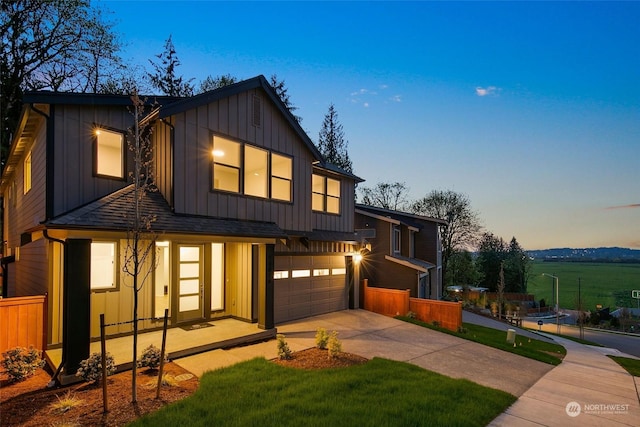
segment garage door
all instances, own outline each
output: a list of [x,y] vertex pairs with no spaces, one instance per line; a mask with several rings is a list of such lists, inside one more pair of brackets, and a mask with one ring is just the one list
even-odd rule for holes
[[287,321],[311,316],[346,309],[348,305],[348,299],[347,280],[344,256],[275,256],[274,293],[274,315],[276,324]]

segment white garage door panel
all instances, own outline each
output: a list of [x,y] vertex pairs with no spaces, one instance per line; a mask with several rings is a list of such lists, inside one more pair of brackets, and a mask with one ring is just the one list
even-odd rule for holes
[[345,268],[344,256],[284,256],[275,258],[275,270],[289,271],[289,279],[279,279],[274,281],[275,295],[274,303],[275,307],[274,313],[276,324],[287,321],[340,310],[346,309],[348,304],[348,293],[346,289],[346,275],[315,276],[299,278],[291,278],[291,270],[308,269]]

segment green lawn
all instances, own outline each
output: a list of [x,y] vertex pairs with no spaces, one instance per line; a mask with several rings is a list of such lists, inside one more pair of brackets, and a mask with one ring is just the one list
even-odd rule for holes
[[485,426],[515,401],[515,397],[505,392],[484,387],[467,380],[454,379],[405,363],[375,358],[365,364],[346,368],[319,370],[302,370],[280,366],[263,359],[256,359],[204,374],[199,388],[195,394],[136,421],[132,426],[383,426],[402,426]]
[[428,323],[402,316],[397,316],[398,319],[462,338],[533,359],[554,365],[559,365],[566,354],[566,349],[560,345],[520,336],[516,336],[515,345],[506,342],[506,331],[502,331],[495,329],[469,323],[463,323],[464,332],[455,332],[442,328],[434,326]]
[[608,263],[545,262],[537,261],[533,262],[527,286],[528,293],[534,294],[537,301],[544,298],[548,306],[554,306],[555,291],[552,295],[552,284],[555,280],[542,274],[546,273],[558,277],[560,306],[564,308],[575,309],[577,305],[578,287],[578,279],[581,278],[581,292],[584,308],[593,311],[598,303],[613,310],[618,306],[637,307],[638,301],[631,298],[631,290],[640,289],[640,264]]
[[615,356],[608,356],[615,361],[632,375],[640,378],[640,360],[634,359]]

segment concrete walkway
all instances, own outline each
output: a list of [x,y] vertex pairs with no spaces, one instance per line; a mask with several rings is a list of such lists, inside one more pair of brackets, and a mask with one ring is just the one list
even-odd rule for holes
[[[315,331],[321,327],[328,331],[337,330],[342,343],[343,351],[360,355],[367,358],[379,357],[406,362],[455,378],[465,378],[482,385],[502,390],[517,396],[522,395],[542,376],[554,367],[547,364],[411,324],[363,310],[346,310],[291,322],[278,326],[278,332],[285,334],[288,345],[294,351],[315,347]],[[278,354],[274,340],[269,342],[223,350],[218,350],[175,360],[177,364],[199,376],[205,371],[229,365],[255,357],[275,358]]]
[[[489,425],[496,426],[640,426],[640,403],[635,379],[605,355],[606,351],[556,337],[552,338],[567,348],[567,355],[562,364],[556,367],[459,338],[362,310],[346,310],[291,322],[278,326],[278,331],[284,334],[291,349],[297,351],[315,346],[315,333],[318,327],[338,331],[345,352],[355,353],[368,358],[381,357],[411,363],[454,378],[466,378],[476,383],[508,392],[518,397],[517,401]],[[199,376],[206,371],[230,365],[256,357],[275,358],[277,354],[276,344],[273,340],[248,346],[214,351],[179,359],[174,362]],[[465,318],[465,321],[482,320]]]

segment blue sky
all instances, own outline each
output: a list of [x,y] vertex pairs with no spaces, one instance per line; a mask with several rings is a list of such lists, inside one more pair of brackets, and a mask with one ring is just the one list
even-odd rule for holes
[[182,64],[178,71],[198,82],[208,75],[230,74],[242,79],[275,73],[284,79],[304,129],[315,142],[329,104],[334,103],[347,138],[355,173],[365,179],[364,186],[374,187],[378,182],[403,182],[410,188],[410,199],[420,199],[432,190],[453,190],[467,195],[487,231],[508,240],[514,235],[524,248],[616,246],[640,248],[640,24],[639,2],[494,2],[313,2],[111,1],[98,1],[109,9],[126,46],[124,58],[146,67],[150,58],[163,51],[164,41],[171,35]]

